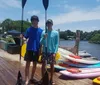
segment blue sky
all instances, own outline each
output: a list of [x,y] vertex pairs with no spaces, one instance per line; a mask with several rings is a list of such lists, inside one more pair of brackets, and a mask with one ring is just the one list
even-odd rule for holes
[[[76,31],[78,29],[85,31],[89,31],[98,30],[100,29],[100,0],[50,0],[48,11],[48,18],[49,18],[53,19],[54,23],[54,27],[53,27],[54,29],[69,30],[67,29],[74,31]],[[9,18],[13,19],[14,20],[20,20],[21,18],[21,0],[0,0],[0,21],[2,22],[4,19]],[[40,19],[39,26],[43,28],[44,28],[44,9],[42,4],[42,0],[27,0],[27,2],[25,6],[24,13],[24,20],[28,19],[26,18],[31,19],[29,18],[33,15],[38,15]]]

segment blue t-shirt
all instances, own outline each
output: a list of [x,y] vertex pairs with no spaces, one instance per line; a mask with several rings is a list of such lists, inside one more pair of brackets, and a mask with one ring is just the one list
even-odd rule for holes
[[39,51],[40,46],[40,42],[41,36],[43,30],[40,28],[35,28],[31,26],[31,27],[27,29],[25,34],[25,38],[28,39],[27,46],[27,50],[35,51]]

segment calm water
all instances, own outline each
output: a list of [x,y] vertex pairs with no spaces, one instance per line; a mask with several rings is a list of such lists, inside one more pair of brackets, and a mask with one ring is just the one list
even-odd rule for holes
[[[93,55],[91,56],[94,56],[98,58],[99,60],[100,58],[100,44],[95,44],[89,43],[86,41],[81,41],[80,43],[79,50],[84,50],[91,54]],[[75,41],[60,41],[60,45],[62,46],[66,46],[65,47],[67,46],[70,47],[74,46]]]

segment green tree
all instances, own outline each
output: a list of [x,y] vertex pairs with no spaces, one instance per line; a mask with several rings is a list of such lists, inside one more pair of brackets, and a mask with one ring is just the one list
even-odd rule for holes
[[7,31],[12,29],[12,25],[13,21],[11,19],[7,19],[3,21],[1,25],[4,29],[4,31]]
[[[16,20],[16,21],[9,19],[4,20],[1,24],[1,25],[4,29],[4,31],[12,30],[16,30],[20,31],[21,29],[21,20]],[[23,21],[23,27],[22,31],[24,32],[26,29],[27,28],[31,25],[31,23],[26,21]]]
[[98,33],[94,35],[89,41],[95,43],[99,43],[100,45],[100,34]]

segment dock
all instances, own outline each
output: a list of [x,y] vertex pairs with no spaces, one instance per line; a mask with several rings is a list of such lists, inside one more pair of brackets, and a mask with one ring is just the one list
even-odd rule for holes
[[[19,61],[19,56],[18,54],[14,55],[12,55],[8,53],[7,52],[0,49],[0,85],[15,85],[16,83],[17,78],[17,74],[19,70],[19,63],[18,59]],[[73,79],[62,76],[60,73],[56,72],[54,74],[54,81],[56,84],[57,85],[95,85],[92,83],[92,79]],[[41,68],[41,64],[38,64],[37,69],[35,74],[35,78],[38,80],[42,79],[41,78],[41,74],[40,70]],[[21,64],[21,68],[20,70],[23,77],[24,80],[24,76],[25,62],[23,58],[22,57]],[[32,66],[31,64],[30,71],[31,71]],[[35,84],[30,84],[33,85]]]

